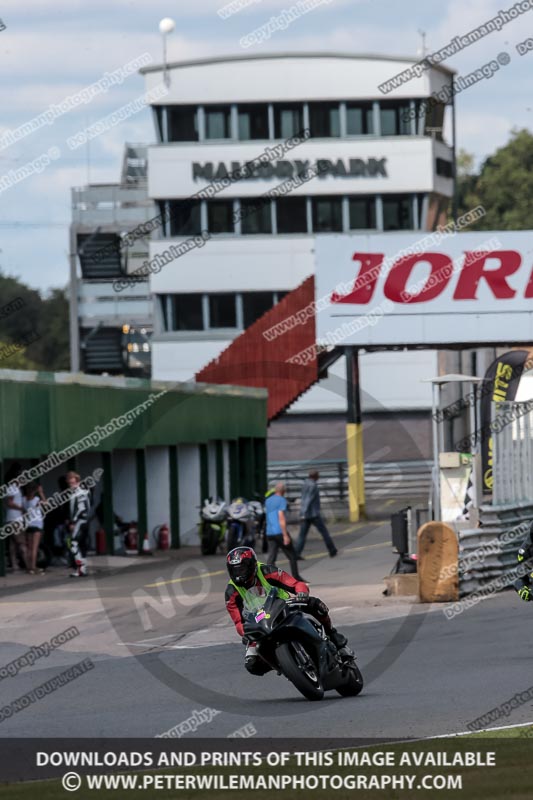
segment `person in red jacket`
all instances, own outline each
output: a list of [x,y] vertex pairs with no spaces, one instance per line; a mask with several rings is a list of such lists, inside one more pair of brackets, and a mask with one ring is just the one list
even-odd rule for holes
[[253,675],[263,675],[272,668],[257,655],[257,643],[248,641],[244,636],[243,619],[242,615],[244,604],[243,593],[259,596],[266,596],[271,587],[280,588],[295,596],[297,600],[306,603],[306,611],[316,618],[323,626],[326,634],[339,650],[347,644],[347,638],[333,627],[326,604],[318,598],[309,595],[309,587],[305,582],[297,580],[274,565],[259,563],[255,553],[250,547],[241,546],[233,549],[227,555],[226,564],[230,578],[225,595],[226,608],[234,623],[238,634],[242,637],[243,644],[247,645],[245,657],[245,667]]

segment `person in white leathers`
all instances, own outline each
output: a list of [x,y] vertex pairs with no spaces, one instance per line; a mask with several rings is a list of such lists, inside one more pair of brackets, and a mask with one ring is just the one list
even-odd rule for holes
[[75,571],[70,575],[74,578],[87,576],[87,562],[86,558],[90,504],[89,492],[80,485],[80,475],[73,471],[69,471],[66,476],[67,484],[72,493],[69,502],[69,527],[71,543],[70,550],[75,566]]

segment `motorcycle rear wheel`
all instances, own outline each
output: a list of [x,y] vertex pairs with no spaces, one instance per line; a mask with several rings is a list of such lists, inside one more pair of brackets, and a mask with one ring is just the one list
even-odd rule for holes
[[[302,671],[302,667],[297,663],[297,656],[293,649],[297,646],[303,648],[303,647],[298,641],[279,645],[276,651],[276,656],[281,669],[283,673],[301,694],[309,700],[314,701],[322,700],[324,693],[320,679],[315,669],[311,669],[307,671]],[[307,653],[306,654],[309,660],[311,660]]]

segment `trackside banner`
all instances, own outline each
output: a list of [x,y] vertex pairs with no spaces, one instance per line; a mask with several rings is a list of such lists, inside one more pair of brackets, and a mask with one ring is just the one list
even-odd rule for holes
[[366,346],[374,345],[389,346],[395,345],[435,347],[451,344],[518,344],[533,341],[533,231],[508,232],[483,231],[474,233],[399,233],[359,235],[317,236],[315,247],[317,343],[321,345],[340,344]]
[[492,404],[501,402],[514,400],[516,395],[521,376],[526,364],[531,365],[532,354],[530,350],[519,349],[511,351],[502,355],[492,362],[485,374],[480,392],[480,427],[482,470],[482,490],[484,495],[492,495],[493,487],[493,440],[491,428],[491,418]]

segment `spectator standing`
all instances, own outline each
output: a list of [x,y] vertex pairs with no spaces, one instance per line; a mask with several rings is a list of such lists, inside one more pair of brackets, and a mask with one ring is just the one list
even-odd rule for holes
[[[7,485],[7,494],[5,506],[5,523],[12,523],[18,521],[23,515],[24,510],[22,493],[18,483],[15,482],[22,470],[21,466],[17,461],[11,465],[4,477],[4,481]],[[21,571],[25,569],[27,563],[25,541],[25,533],[23,532],[12,534],[9,538],[9,549],[12,569],[15,570],[17,566],[17,555],[19,552],[24,566],[20,567]]]
[[[41,486],[34,481],[24,487],[23,492],[24,497],[23,504],[25,513],[31,513],[25,533],[26,543],[26,562],[28,574],[34,575],[37,570],[37,555],[40,542],[43,534],[44,522],[44,516],[40,507],[41,503],[46,501],[45,495]],[[44,569],[40,569],[39,573],[44,575]]]
[[81,486],[80,474],[70,470],[66,476],[67,484],[72,493],[69,502],[69,512],[70,550],[76,570],[70,576],[74,578],[87,576],[87,563],[86,556],[88,540],[88,528],[90,504],[89,492]]
[[292,575],[296,580],[303,581],[298,572],[297,559],[291,539],[287,529],[286,518],[287,502],[285,498],[285,485],[281,482],[277,482],[274,493],[265,500],[266,524],[266,534],[269,546],[267,558],[268,564],[275,564],[278,552],[280,548],[288,558]]
[[298,557],[300,557],[305,545],[306,539],[310,526],[313,525],[323,537],[326,546],[329,552],[330,557],[336,556],[338,552],[321,515],[320,510],[320,495],[317,483],[320,474],[315,470],[311,470],[304,484],[302,491],[300,513],[301,524],[299,536],[296,545],[296,552]]

